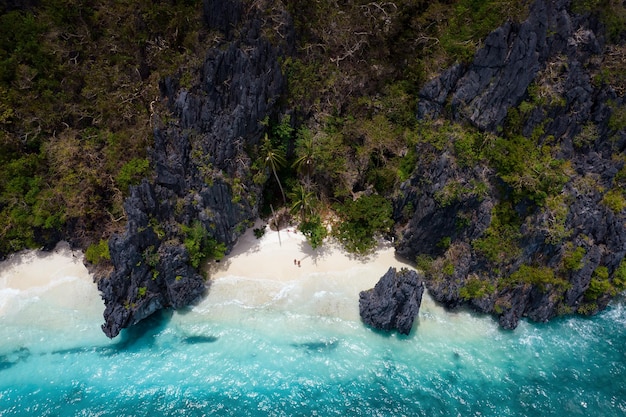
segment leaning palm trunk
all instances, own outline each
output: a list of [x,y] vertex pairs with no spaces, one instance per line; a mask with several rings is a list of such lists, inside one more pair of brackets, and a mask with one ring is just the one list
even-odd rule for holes
[[285,206],[287,205],[286,198],[282,185],[278,177],[277,172],[273,164],[272,166],[272,170],[275,177],[277,181],[283,200],[283,202]]
[[266,134],[261,148],[262,152],[265,156],[264,163],[265,167],[270,167],[276,179],[280,189],[283,200],[284,205],[286,206],[286,199],[284,191],[281,183],[277,174],[277,167],[279,168],[287,164],[285,159],[284,152],[278,148],[274,149],[271,143]]

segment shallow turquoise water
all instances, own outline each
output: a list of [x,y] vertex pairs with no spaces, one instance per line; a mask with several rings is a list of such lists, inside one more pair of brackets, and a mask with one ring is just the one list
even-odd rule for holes
[[[0,416],[200,416],[204,415],[263,416],[419,416],[626,416],[626,302],[620,300],[595,318],[570,317],[545,324],[522,323],[515,331],[500,331],[493,319],[464,312],[447,313],[427,298],[411,336],[385,335],[368,329],[353,317],[321,313],[311,306],[322,304],[343,306],[347,302],[340,290],[319,291],[306,302],[285,303],[295,295],[283,294],[281,300],[258,305],[210,300],[186,312],[162,314],[110,341],[100,333],[101,307],[89,282],[69,278],[35,290],[16,291],[6,288],[0,291]],[[67,294],[69,287],[76,290],[70,301],[59,301],[59,293]]]

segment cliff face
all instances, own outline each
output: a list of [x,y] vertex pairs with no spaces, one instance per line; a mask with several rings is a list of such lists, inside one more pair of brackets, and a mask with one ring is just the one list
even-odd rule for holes
[[[396,219],[409,221],[398,246],[398,254],[427,268],[425,284],[437,300],[450,307],[467,304],[480,311],[497,315],[503,328],[515,328],[521,316],[542,322],[560,314],[576,311],[589,314],[605,307],[612,295],[624,289],[624,271],[622,261],[626,252],[626,217],[623,205],[625,131],[622,119],[624,97],[597,80],[602,64],[605,43],[602,28],[594,18],[570,13],[568,1],[540,1],[532,6],[528,19],[519,25],[507,23],[490,34],[470,65],[455,65],[424,86],[420,93],[418,116],[424,122],[440,118],[471,126],[474,137],[470,149],[462,148],[463,134],[450,133],[449,142],[442,152],[424,152],[412,177],[401,186],[401,195],[396,201]],[[467,162],[469,152],[473,152],[472,161]]]
[[150,153],[155,169],[154,181],[145,180],[133,189],[125,204],[127,223],[124,234],[113,237],[108,244],[115,272],[97,282],[106,306],[104,332],[114,338],[121,330],[166,307],[179,308],[188,305],[205,292],[205,280],[193,265],[198,251],[219,251],[222,243],[227,251],[244,230],[246,223],[258,217],[261,188],[252,181],[251,158],[246,151],[256,145],[264,132],[260,121],[272,115],[284,84],[278,61],[281,52],[262,35],[260,12],[254,9],[245,10],[239,1],[223,2],[207,0],[204,4],[206,19],[210,29],[221,31],[221,39],[218,45],[207,52],[198,83],[190,88],[182,88],[178,79],[170,76],[161,83],[162,98],[172,115],[169,122],[154,119],[154,147]]
[[[127,223],[125,231],[108,242],[114,273],[98,282],[106,304],[104,331],[110,337],[162,308],[179,308],[195,301],[206,289],[204,278],[196,270],[204,256],[230,249],[250,221],[258,217],[262,186],[255,183],[254,152],[266,128],[260,121],[278,118],[278,101],[286,86],[279,63],[288,47],[292,56],[284,61],[294,88],[284,103],[299,115],[294,99],[318,104],[301,113],[297,122],[311,128],[311,159],[329,171],[313,177],[321,190],[331,190],[338,177],[363,179],[342,184],[341,196],[374,191],[387,197],[394,195],[394,218],[401,232],[396,251],[425,271],[424,282],[435,298],[451,308],[465,303],[482,312],[496,314],[504,328],[514,328],[522,316],[539,321],[570,312],[591,314],[605,307],[612,296],[626,288],[626,207],[624,158],[626,114],[623,92],[605,81],[615,66],[605,60],[621,60],[625,48],[617,48],[610,59],[602,26],[594,16],[573,14],[569,1],[536,1],[524,23],[506,23],[487,37],[471,63],[455,65],[421,87],[417,109],[418,126],[396,107],[410,108],[406,78],[376,98],[360,97],[357,90],[368,85],[361,77],[380,85],[398,71],[375,64],[362,66],[368,57],[392,58],[377,50],[398,41],[415,39],[403,33],[410,26],[431,28],[432,9],[423,22],[389,5],[374,14],[370,8],[316,2],[312,10],[331,14],[320,30],[295,37],[291,20],[282,2],[204,1],[205,22],[213,43],[196,74],[181,74],[163,79],[160,84],[162,108],[153,119],[154,145],[150,153],[155,175],[134,188],[125,204]],[[379,33],[356,30],[364,16],[391,26]],[[398,166],[410,174],[413,156],[417,164],[409,179],[392,191]],[[292,136],[286,149],[296,158],[298,147]],[[358,112],[356,121],[348,123],[351,111]],[[320,199],[334,200],[338,195],[320,195]],[[401,6],[419,13],[409,2]],[[412,130],[408,137],[397,132]],[[407,150],[406,143],[418,143]]]

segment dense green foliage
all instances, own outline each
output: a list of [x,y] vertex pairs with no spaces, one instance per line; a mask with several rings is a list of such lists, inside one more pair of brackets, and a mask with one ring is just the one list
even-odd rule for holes
[[201,62],[195,50],[199,43],[201,3],[196,1],[153,2],[147,1],[98,2],[87,0],[51,0],[21,9],[10,10],[0,5],[0,165],[0,254],[50,242],[64,235],[81,236],[85,245],[100,235],[120,227],[123,216],[122,202],[129,186],[150,173],[145,151],[151,140],[151,113],[160,108],[158,82],[163,77]]
[[121,167],[116,179],[118,186],[123,190],[127,190],[129,186],[138,184],[141,179],[149,175],[150,171],[150,165],[148,160],[144,158],[133,158]]
[[556,159],[552,156],[552,150],[547,146],[542,146],[525,137],[517,135],[509,138],[497,138],[489,152],[492,163],[501,177],[515,192],[515,198],[528,198],[541,205],[548,196],[559,192],[568,178],[563,171],[564,161]]
[[549,286],[559,286],[566,288],[570,286],[568,282],[560,278],[556,275],[554,270],[548,267],[542,267],[526,265],[522,265],[518,270],[511,274],[509,278],[503,282],[503,285],[526,284],[531,284],[537,287],[542,291],[546,292]]
[[563,258],[563,263],[564,268],[568,271],[576,271],[581,269],[583,265],[582,260],[586,253],[585,249],[580,246],[575,249],[568,251]]
[[185,235],[184,244],[189,254],[190,259],[189,262],[194,268],[198,268],[206,259],[214,259],[218,260],[222,259],[225,254],[226,248],[224,244],[211,237],[206,229],[200,221],[196,220],[191,226],[181,226],[182,230]]
[[85,251],[85,259],[92,264],[96,265],[105,260],[110,260],[110,256],[108,242],[107,240],[102,239],[98,243],[94,243],[89,246]]
[[282,184],[278,176],[278,170],[286,165],[285,153],[282,147],[274,145],[266,135],[262,143],[260,150],[264,168],[271,170],[271,171],[275,178],[280,189],[284,204],[286,204],[286,199]]
[[504,203],[494,208],[492,215],[492,222],[482,238],[474,240],[473,247],[494,264],[500,264],[505,263],[518,256],[521,251],[519,244],[519,240],[521,236],[519,229],[521,224],[516,212],[512,209],[511,205]]
[[464,286],[459,290],[459,294],[462,299],[468,300],[478,298],[482,298],[491,294],[495,291],[495,288],[489,281],[483,280],[477,277],[469,277]]
[[390,201],[379,195],[372,195],[368,196],[362,196],[355,200],[347,200],[342,204],[336,207],[337,211],[340,216],[342,221],[335,230],[336,236],[346,249],[352,252],[361,254],[365,254],[376,246],[375,234],[380,233],[389,232],[393,222],[391,218],[392,210]]
[[326,227],[323,223],[319,215],[313,215],[300,223],[298,228],[303,234],[313,249],[321,246],[324,240],[328,236],[328,231]]

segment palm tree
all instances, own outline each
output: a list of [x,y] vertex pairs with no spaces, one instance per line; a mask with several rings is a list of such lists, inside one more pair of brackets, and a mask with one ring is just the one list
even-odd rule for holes
[[314,213],[315,194],[313,192],[309,191],[301,184],[295,188],[289,196],[291,200],[291,204],[290,211],[292,215],[299,214],[302,222],[306,222],[308,220],[308,216]]
[[298,156],[292,165],[292,166],[300,171],[305,173],[307,181],[306,180],[307,186],[309,183],[309,179],[313,165],[314,159],[314,148],[313,139],[311,133],[308,129],[303,129],[298,132],[297,150]]
[[286,199],[284,191],[281,183],[277,174],[277,170],[286,165],[286,161],[284,151],[279,148],[274,148],[271,142],[266,133],[263,142],[261,146],[261,154],[263,158],[263,163],[265,168],[270,167],[278,184],[280,189],[284,204],[286,207]]

